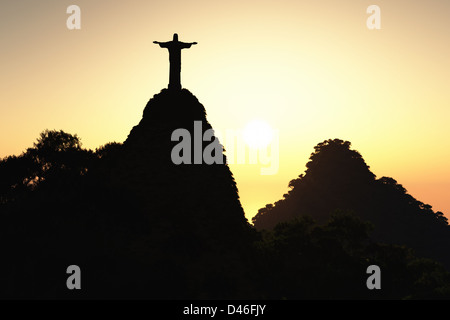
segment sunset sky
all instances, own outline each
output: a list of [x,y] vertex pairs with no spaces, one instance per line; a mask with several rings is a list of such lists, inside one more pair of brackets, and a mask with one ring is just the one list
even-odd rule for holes
[[[450,23],[450,0],[413,1],[409,0],[324,0],[312,1],[290,0],[165,1],[47,0],[1,0],[0,7],[1,72],[0,77],[0,157],[20,154],[33,143],[43,129],[60,129],[80,136],[84,147],[94,149],[110,141],[124,142],[132,127],[138,124],[147,101],[168,84],[169,66],[167,50],[159,48],[153,41],[170,41],[174,32],[178,33],[181,41],[199,43],[182,53],[182,85],[193,93],[206,108],[208,120],[215,129],[222,132],[243,130],[256,120],[278,132],[279,168],[275,175],[261,175],[261,164],[239,163],[230,164],[239,189],[242,204],[249,219],[262,207],[280,199],[288,189],[288,182],[302,173],[314,146],[325,139],[336,138],[351,141],[354,149],[358,150],[377,177],[388,176],[397,180],[417,199],[450,216]],[[77,4],[81,10],[81,30],[69,30],[66,25],[68,5]],[[381,10],[381,30],[369,30],[366,25],[369,5],[378,5]]]

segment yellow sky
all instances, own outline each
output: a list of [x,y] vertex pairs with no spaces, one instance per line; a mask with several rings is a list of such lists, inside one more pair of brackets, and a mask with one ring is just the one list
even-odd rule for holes
[[[168,53],[151,42],[170,40],[175,31],[183,42],[197,41],[198,45],[182,52],[182,85],[194,93],[207,110],[209,121],[216,130],[241,130],[254,118],[262,119],[279,133],[279,171],[272,175],[262,175],[258,164],[231,164],[247,217],[251,218],[260,207],[280,199],[287,190],[288,182],[302,173],[314,146],[325,139],[338,138],[351,141],[377,176],[392,176],[418,199],[450,215],[450,127],[448,123],[450,116],[450,29],[448,24],[450,2],[445,0],[417,1],[396,0],[242,1],[110,1],[2,0],[0,6],[0,71],[0,157],[20,153],[30,146],[44,129],[62,129],[80,136],[85,147],[93,149],[110,141],[124,141],[132,127],[138,123],[147,100],[168,85]],[[381,30],[369,30],[366,25],[368,5],[377,4],[381,10]],[[66,7],[77,4],[81,10],[81,30],[68,30]]]

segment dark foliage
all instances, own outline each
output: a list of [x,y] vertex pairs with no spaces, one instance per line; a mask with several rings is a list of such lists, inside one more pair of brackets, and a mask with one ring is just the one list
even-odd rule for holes
[[[403,246],[390,245],[372,242],[368,235],[373,225],[363,221],[353,213],[336,211],[326,224],[318,225],[308,215],[276,225],[272,231],[263,231],[263,239],[259,244],[263,262],[263,273],[267,275],[264,283],[267,287],[262,288],[261,292],[266,292],[271,299],[412,299],[450,299],[450,274],[439,264],[430,259],[417,258],[411,250]],[[378,265],[382,271],[381,290],[369,290],[365,284],[369,275],[366,268],[371,265]]]
[[[375,179],[359,154],[351,150],[348,142],[330,140],[318,145],[305,174],[290,183],[291,191],[280,201],[261,210],[254,220],[256,227],[272,229],[257,232],[245,219],[232,173],[226,164],[175,165],[170,157],[174,144],[170,136],[175,129],[184,128],[194,136],[194,121],[201,121],[203,133],[210,128],[204,108],[188,90],[164,90],[148,102],[141,122],[132,130],[124,143],[109,143],[94,151],[83,149],[79,137],[60,131],[44,131],[33,146],[19,156],[10,156],[0,161],[0,249],[2,253],[0,298],[58,298],[63,299],[124,298],[173,299],[239,299],[243,298],[300,299],[449,298],[449,274],[439,263],[419,257],[405,246],[378,243],[378,238],[398,244],[417,244],[415,250],[431,254],[429,235],[434,234],[437,255],[445,244],[448,227],[444,216],[410,197],[403,188],[390,178]],[[373,263],[383,269],[382,290],[368,290],[366,268]],[[80,266],[82,273],[82,290],[68,290],[66,268],[74,264]],[[351,208],[356,214],[346,213]]]
[[[250,286],[246,284],[250,275],[249,263],[251,243],[258,236],[246,219],[239,200],[235,182],[227,164],[174,165],[170,158],[170,151],[175,143],[171,141],[171,133],[177,128],[185,128],[193,134],[193,120],[202,121],[203,131],[212,128],[207,121],[204,108],[188,90],[176,91],[164,90],[149,101],[140,124],[134,127],[124,144],[110,143],[93,152],[82,148],[78,137],[59,131],[44,131],[35,145],[20,156],[3,159],[0,164],[0,238],[4,261],[1,272],[5,284],[0,289],[2,297],[10,297],[157,298],[210,298],[243,297],[250,294]],[[69,292],[65,284],[67,265],[78,264],[83,273],[83,289],[79,293]]]

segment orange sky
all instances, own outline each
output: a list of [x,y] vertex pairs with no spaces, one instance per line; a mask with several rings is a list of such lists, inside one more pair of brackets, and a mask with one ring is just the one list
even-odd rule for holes
[[[138,123],[147,100],[168,85],[168,53],[153,44],[153,40],[168,41],[176,31],[183,42],[197,41],[198,45],[182,53],[182,84],[197,96],[206,108],[211,125],[221,132],[242,130],[254,119],[261,119],[279,133],[279,168],[275,175],[261,175],[261,164],[231,163],[247,218],[251,218],[259,208],[280,199],[287,190],[288,182],[302,173],[314,146],[325,139],[338,138],[351,141],[377,176],[392,176],[417,198],[450,216],[450,127],[447,122],[450,117],[450,29],[448,25],[450,2],[445,0],[417,1],[353,0],[285,1],[139,1],[135,0],[118,2],[104,1],[2,0],[0,6],[1,73],[0,80],[0,157],[20,153],[30,146],[44,129],[60,129],[80,135],[85,147],[93,149],[110,141],[124,141],[132,127]],[[381,10],[381,30],[369,30],[366,25],[368,5],[377,4]],[[68,30],[66,7],[77,4],[81,10],[81,30]]]

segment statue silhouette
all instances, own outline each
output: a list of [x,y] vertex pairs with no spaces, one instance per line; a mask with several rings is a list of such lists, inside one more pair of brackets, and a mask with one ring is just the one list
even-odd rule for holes
[[173,40],[168,42],[161,42],[155,41],[152,43],[158,44],[162,48],[167,48],[169,52],[170,69],[169,80],[169,84],[168,89],[181,90],[180,74],[181,70],[181,49],[189,48],[193,45],[197,44],[197,42],[187,43],[182,42],[178,41],[178,35],[175,33],[173,36]]

